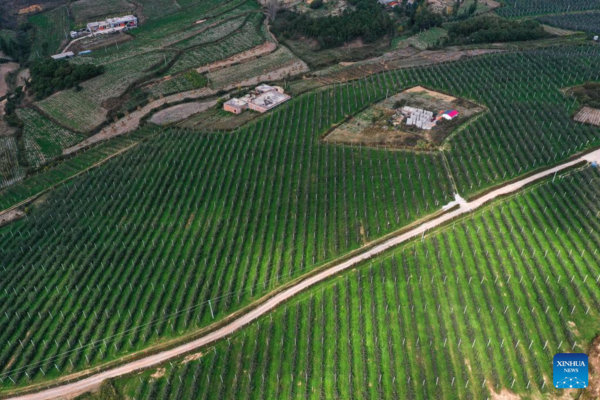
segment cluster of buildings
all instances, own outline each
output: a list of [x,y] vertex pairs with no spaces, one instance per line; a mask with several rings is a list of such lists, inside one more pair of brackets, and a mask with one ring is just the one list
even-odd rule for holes
[[448,120],[452,120],[458,117],[459,113],[457,110],[451,110],[441,111],[434,115],[433,112],[422,109],[409,106],[405,106],[397,110],[392,119],[392,124],[395,126],[399,126],[404,120],[407,126],[414,126],[420,129],[430,130],[437,125],[437,123],[443,119]]
[[277,86],[272,86],[264,84],[258,86],[250,93],[240,98],[232,98],[223,104],[223,110],[236,114],[240,114],[246,110],[249,109],[262,113],[266,112],[289,100],[292,97],[284,93],[284,88]]
[[119,32],[125,30],[136,28],[138,27],[138,19],[133,15],[128,15],[126,16],[113,18],[109,18],[103,21],[92,22],[87,24],[87,27],[78,31],[70,31],[70,37],[75,38],[86,35],[93,35],[113,33]]

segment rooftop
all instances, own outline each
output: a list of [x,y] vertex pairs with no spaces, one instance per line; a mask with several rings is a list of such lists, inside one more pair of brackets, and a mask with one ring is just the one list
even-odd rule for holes
[[225,102],[225,104],[239,107],[247,105],[247,102],[243,100],[241,100],[237,98],[233,98]]
[[256,105],[262,107],[269,109],[278,105],[290,99],[290,95],[282,94],[276,91],[268,91],[270,92],[263,93],[255,97],[251,102]]
[[136,19],[136,17],[132,15],[127,15],[127,16],[112,18],[108,18],[106,21],[109,23],[114,23],[112,24],[126,22]]

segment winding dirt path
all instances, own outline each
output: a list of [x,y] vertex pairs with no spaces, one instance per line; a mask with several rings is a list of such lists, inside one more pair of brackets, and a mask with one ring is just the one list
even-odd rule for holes
[[59,397],[67,397],[94,389],[100,385],[104,380],[121,376],[135,371],[153,366],[200,348],[210,343],[224,338],[271,311],[279,305],[310,287],[358,264],[409,240],[423,235],[428,231],[442,225],[463,214],[469,213],[495,198],[518,191],[529,184],[569,168],[583,161],[589,162],[600,161],[600,149],[573,160],[522,179],[495,190],[471,202],[467,202],[458,197],[458,208],[422,224],[411,230],[398,235],[355,256],[341,263],[305,279],[270,298],[262,304],[224,326],[188,343],[176,347],[108,370],[78,381],[42,391],[14,398],[22,400],[34,400],[51,399]]

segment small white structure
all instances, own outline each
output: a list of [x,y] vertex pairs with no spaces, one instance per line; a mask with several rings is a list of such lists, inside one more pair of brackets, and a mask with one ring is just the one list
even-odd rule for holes
[[407,117],[406,124],[409,126],[415,126],[420,129],[431,130],[436,124],[433,113],[426,110],[408,106],[404,106],[401,110],[402,114]]
[[260,113],[264,113],[281,104],[291,98],[290,96],[279,92],[275,90],[266,92],[260,94],[251,100],[249,104],[248,103],[249,108]]
[[74,57],[74,53],[72,51],[68,51],[68,52],[61,53],[54,55],[51,56],[52,59],[57,60],[61,60],[70,58]]
[[265,84],[261,84],[255,88],[255,92],[259,94],[276,91],[277,92],[281,94],[284,94],[284,90],[282,87],[276,86],[272,86]]
[[240,99],[234,98],[233,98],[224,103],[223,109],[228,112],[230,112],[236,114],[240,114],[247,109],[248,109],[248,103],[245,101]]
[[98,34],[104,34],[116,32],[129,29],[137,28],[138,24],[138,18],[132,15],[128,15],[123,17],[111,18],[104,21],[92,22],[87,24],[87,31],[95,35]]

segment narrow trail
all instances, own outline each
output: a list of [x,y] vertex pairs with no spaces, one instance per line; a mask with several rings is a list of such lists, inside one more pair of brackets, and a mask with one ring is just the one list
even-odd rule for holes
[[197,349],[218,340],[226,337],[271,311],[280,304],[290,299],[310,287],[358,264],[405,242],[425,234],[429,230],[436,228],[457,217],[471,212],[496,198],[516,192],[529,184],[567,169],[583,161],[589,162],[600,161],[600,149],[570,161],[514,182],[493,191],[472,201],[468,202],[457,196],[458,208],[394,237],[359,254],[343,262],[305,279],[275,295],[260,305],[224,326],[188,343],[173,348],[105,371],[75,382],[14,398],[21,400],[36,400],[51,399],[59,397],[70,397],[93,389],[99,386],[104,380],[125,375],[135,371],[154,366]]

